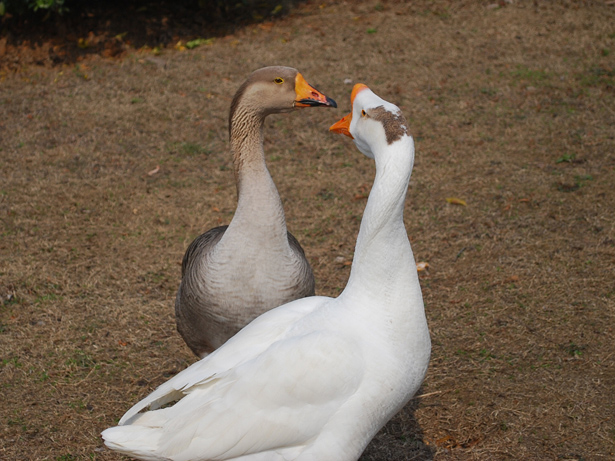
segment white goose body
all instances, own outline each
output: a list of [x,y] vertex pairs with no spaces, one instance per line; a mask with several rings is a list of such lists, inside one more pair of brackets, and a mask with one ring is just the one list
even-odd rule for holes
[[318,106],[336,106],[335,102],[308,85],[296,69],[281,67],[269,67],[253,72],[239,89],[233,100],[229,117],[230,142],[238,193],[238,205],[230,225],[217,227],[206,232],[193,241],[187,250],[182,263],[182,279],[177,295],[175,305],[177,328],[186,343],[196,355],[202,358],[220,346],[256,317],[268,310],[296,299],[314,295],[314,278],[311,268],[299,243],[287,230],[282,202],[266,165],[263,147],[263,127],[266,116],[273,113],[289,112],[299,107]]
[[[347,117],[331,128],[352,135],[359,149],[376,160],[376,176],[362,220],[349,282],[339,298],[310,297],[294,301],[261,315],[216,351],[174,377],[128,411],[116,426],[103,432],[104,441],[110,448],[144,460],[341,461],[356,460],[376,433],[417,391],[426,373],[430,354],[430,340],[415,263],[403,221],[403,208],[414,157],[414,148],[399,109],[378,97],[362,84],[354,89],[352,122],[347,129]],[[173,401],[173,406],[159,408]]]

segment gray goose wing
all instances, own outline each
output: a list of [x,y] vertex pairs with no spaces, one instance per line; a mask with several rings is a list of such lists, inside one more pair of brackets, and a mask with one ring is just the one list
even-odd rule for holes
[[224,225],[222,226],[214,227],[194,239],[185,252],[182,262],[182,278],[184,277],[189,267],[197,260],[198,260],[200,255],[207,252],[209,247],[218,242],[228,227],[228,225]]

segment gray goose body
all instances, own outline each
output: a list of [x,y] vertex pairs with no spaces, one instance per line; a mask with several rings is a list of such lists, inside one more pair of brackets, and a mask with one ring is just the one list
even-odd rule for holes
[[230,225],[213,228],[196,238],[187,249],[182,262],[182,277],[175,303],[177,328],[186,343],[197,356],[203,357],[219,347],[256,317],[273,308],[296,299],[314,295],[314,278],[312,270],[298,241],[287,230],[281,199],[266,166],[263,147],[263,132],[264,118],[269,114],[287,112],[299,107],[320,106],[336,106],[335,102],[310,86],[295,69],[283,67],[269,67],[253,72],[236,93],[232,103],[229,118],[230,145],[237,184],[238,205]]

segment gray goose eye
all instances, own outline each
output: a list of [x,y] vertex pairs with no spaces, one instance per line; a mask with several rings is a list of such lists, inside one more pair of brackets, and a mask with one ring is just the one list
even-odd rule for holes
[[277,84],[281,84],[285,81],[284,80],[283,78],[278,77],[274,79],[274,82]]

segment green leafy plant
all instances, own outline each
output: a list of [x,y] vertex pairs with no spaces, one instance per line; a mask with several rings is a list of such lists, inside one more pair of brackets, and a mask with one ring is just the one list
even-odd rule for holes
[[566,348],[567,353],[572,356],[581,356],[583,352],[581,351],[585,348],[583,347],[578,345],[573,342],[570,342],[568,346]]
[[213,43],[215,39],[211,38],[207,39],[201,38],[197,38],[197,39],[189,41],[185,44],[186,48],[191,49],[195,48],[201,45],[209,45]]
[[16,14],[23,14],[29,10],[34,11],[44,10],[50,13],[52,12],[61,14],[70,10],[65,6],[66,0],[4,0],[0,2],[0,17],[7,13]]
[[574,160],[576,156],[576,154],[574,153],[568,153],[564,154],[555,161],[556,164],[563,163],[572,163]]
[[586,174],[584,175],[576,175],[574,179],[576,184],[580,187],[584,186],[586,182],[591,181],[594,179],[592,175]]
[[39,9],[54,10],[60,12],[66,11],[64,6],[65,0],[35,0],[30,2],[30,6],[34,11],[38,11]]

